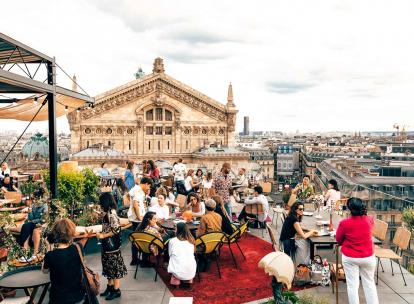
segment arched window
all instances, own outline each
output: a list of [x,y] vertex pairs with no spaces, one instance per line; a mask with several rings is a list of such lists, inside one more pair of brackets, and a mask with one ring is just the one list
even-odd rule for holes
[[161,108],[156,108],[155,111],[156,109],[155,113],[156,113],[155,115],[156,121],[162,121],[163,119],[163,109]]
[[159,140],[158,143],[158,150],[161,150],[161,145]]
[[165,110],[165,119],[166,121],[170,121],[174,120],[172,118],[172,112],[168,110]]
[[148,110],[146,113],[146,120],[148,121],[152,121],[153,119],[153,110],[151,109],[152,110]]

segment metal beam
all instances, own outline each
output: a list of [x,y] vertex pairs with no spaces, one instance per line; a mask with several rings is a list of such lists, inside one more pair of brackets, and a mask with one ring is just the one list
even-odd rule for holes
[[28,91],[24,92],[26,93],[29,91],[33,93],[54,93],[53,86],[39,81],[35,80],[10,72],[0,69],[0,84],[3,83],[11,85],[22,88]]
[[37,56],[41,59],[43,59],[51,63],[53,62],[53,58],[50,57],[18,41],[0,32],[0,39],[1,39],[7,42],[25,50],[28,52],[32,53],[32,54]]
[[[52,90],[54,91],[47,93],[48,107],[49,147],[50,186],[50,193],[52,199],[57,198],[58,194],[57,181],[57,143],[56,120],[56,90]],[[54,58],[53,62],[47,64],[48,82],[49,85],[52,85],[53,88],[56,88],[56,68]]]
[[56,94],[59,94],[75,98],[82,100],[86,102],[94,103],[95,101],[96,100],[92,97],[79,93],[75,91],[70,90],[62,87],[56,86]]

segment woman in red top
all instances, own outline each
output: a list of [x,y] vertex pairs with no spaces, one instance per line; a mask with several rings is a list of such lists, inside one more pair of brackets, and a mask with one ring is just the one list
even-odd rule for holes
[[359,285],[359,276],[361,279],[367,304],[378,304],[378,297],[374,278],[376,263],[374,252],[374,247],[372,239],[372,232],[374,224],[373,218],[367,216],[367,210],[363,202],[358,198],[350,198],[348,201],[348,207],[351,213],[351,217],[340,222],[336,234],[337,243],[341,246],[342,256],[342,261],[347,281],[347,285],[348,299],[350,304],[359,304],[359,297],[358,293]]

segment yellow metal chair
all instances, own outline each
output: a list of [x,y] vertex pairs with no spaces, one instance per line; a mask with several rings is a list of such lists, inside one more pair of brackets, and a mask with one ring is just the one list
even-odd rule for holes
[[230,235],[226,235],[225,239],[223,240],[228,246],[230,250],[231,255],[236,268],[238,268],[238,266],[233,252],[231,246],[231,244],[236,244],[238,248],[244,259],[245,260],[247,259],[246,258],[238,243],[238,241],[246,231],[248,226],[247,222],[240,226],[239,227],[233,224],[232,225],[234,232]]
[[[197,254],[200,254],[208,256],[212,256],[215,258],[218,270],[219,278],[221,278],[221,275],[219,263],[219,257],[220,249],[226,239],[226,235],[222,232],[211,232],[203,235],[197,238],[195,242]],[[199,279],[200,281],[200,273],[197,268]],[[198,257],[197,260],[198,263]]]
[[263,221],[259,221],[259,215],[263,215],[264,213],[264,208],[263,204],[257,203],[253,204],[249,204],[245,206],[245,210],[248,216],[249,221],[253,222],[254,223],[258,223],[258,229],[262,229],[262,237],[264,237],[264,232],[266,229],[266,219],[262,222]]
[[[164,250],[165,246],[162,239],[153,234],[146,232],[132,232],[129,236],[130,241],[137,247],[139,253],[144,253],[156,256],[155,277],[154,281],[156,281],[158,273],[157,274],[157,269],[159,266],[159,257],[163,250]],[[134,278],[136,279],[139,263],[138,263],[136,267]],[[158,249],[158,254],[154,255],[153,251],[154,247]]]
[[381,258],[385,258],[390,260],[391,265],[392,275],[394,276],[392,260],[395,260],[398,264],[405,286],[407,285],[401,266],[400,262],[402,259],[402,252],[407,249],[411,238],[411,232],[403,227],[399,227],[396,231],[393,242],[396,248],[394,252],[392,249],[379,248],[375,248],[375,255],[378,259],[377,266],[377,279],[376,283],[378,284],[379,275],[378,274],[379,267],[378,267],[381,262]]

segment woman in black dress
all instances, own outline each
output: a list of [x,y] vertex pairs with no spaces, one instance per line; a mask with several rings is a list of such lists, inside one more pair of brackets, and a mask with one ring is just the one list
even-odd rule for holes
[[[102,224],[102,233],[97,233],[98,239],[102,239],[102,253],[101,258],[103,270],[102,275],[106,277],[108,281],[107,288],[100,296],[105,296],[106,301],[121,297],[120,284],[120,279],[124,277],[127,273],[127,270],[122,257],[120,245],[121,245],[121,228],[119,219],[116,212],[116,204],[113,196],[109,191],[101,194],[99,199],[101,208],[105,212]],[[117,248],[113,248],[109,252],[104,243],[106,238],[111,238],[115,244],[118,244]]]

